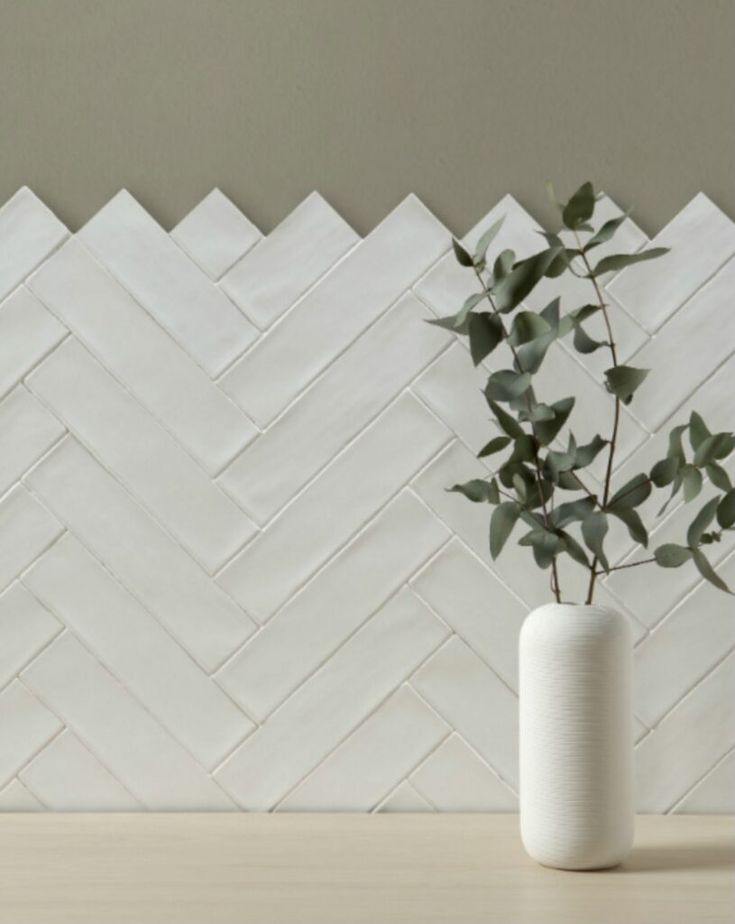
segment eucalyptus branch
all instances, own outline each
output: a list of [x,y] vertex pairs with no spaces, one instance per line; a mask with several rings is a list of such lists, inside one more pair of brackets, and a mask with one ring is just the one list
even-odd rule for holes
[[[534,439],[534,462],[536,485],[541,504],[544,526],[548,530],[551,522],[544,497],[541,468],[538,451],[539,440],[534,423],[531,419],[530,424]],[[513,344],[509,341],[502,317],[483,278],[479,269],[473,263],[473,269],[491,308],[499,323],[502,334],[503,340],[507,342],[519,371],[522,371],[517,352]],[[557,602],[561,602],[561,592],[556,557],[553,557],[551,565],[551,588]],[[530,414],[532,407],[530,394],[527,390],[526,395],[527,406]]]

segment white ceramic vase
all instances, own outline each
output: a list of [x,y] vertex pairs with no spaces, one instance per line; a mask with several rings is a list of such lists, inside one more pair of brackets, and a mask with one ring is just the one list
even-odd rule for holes
[[530,856],[545,866],[575,870],[609,868],[623,861],[632,847],[634,827],[632,695],[632,633],[627,619],[613,610],[599,606],[548,604],[533,611],[523,624],[520,640],[520,809],[522,842]]

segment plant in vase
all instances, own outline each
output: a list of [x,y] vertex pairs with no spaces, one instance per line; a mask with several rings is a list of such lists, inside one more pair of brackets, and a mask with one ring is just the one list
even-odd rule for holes
[[[528,548],[537,567],[548,571],[551,603],[532,612],[523,625],[520,644],[520,760],[521,832],[527,851],[543,864],[572,869],[598,868],[618,864],[628,854],[633,838],[633,746],[631,684],[632,641],[627,619],[609,608],[594,605],[595,590],[603,576],[625,568],[655,565],[665,568],[692,567],[722,591],[730,592],[707,558],[707,547],[720,541],[723,531],[735,529],[735,490],[722,463],[735,448],[735,436],[728,432],[712,433],[697,412],[670,431],[667,454],[649,470],[612,489],[622,405],[631,403],[650,371],[619,362],[611,313],[600,281],[606,275],[668,253],[658,247],[629,254],[608,252],[626,214],[593,227],[597,196],[588,181],[564,204],[550,191],[564,226],[559,232],[543,233],[545,248],[519,261],[511,249],[489,256],[491,244],[502,227],[502,219],[483,233],[473,253],[454,240],[455,259],[474,276],[478,289],[455,314],[432,322],[466,337],[475,366],[494,354],[505,358],[490,372],[484,394],[498,430],[478,454],[481,459],[508,453],[487,477],[448,488],[473,502],[491,505],[489,540],[491,558],[497,558],[518,526],[522,530],[517,544]],[[573,432],[575,396],[537,394],[533,381],[555,341],[568,337],[582,355],[604,349],[610,357],[603,381],[610,395],[610,428],[581,444]],[[604,545],[612,520],[622,523],[636,543],[648,548],[648,531],[638,510],[655,489],[669,492],[659,514],[679,495],[686,504],[695,501],[706,488],[713,496],[698,508],[681,542],[658,545],[643,561],[611,565]],[[586,303],[563,307],[558,296],[537,312],[523,304],[543,280],[554,280],[569,272],[590,287]],[[583,600],[565,601],[558,564],[564,558],[587,572]],[[585,471],[600,456],[605,474],[600,485]]]

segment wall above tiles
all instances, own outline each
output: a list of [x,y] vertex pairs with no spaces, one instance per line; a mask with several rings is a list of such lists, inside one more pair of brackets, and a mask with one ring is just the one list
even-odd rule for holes
[[[121,192],[73,236],[29,190],[21,189],[0,211],[0,699],[0,810],[515,810],[517,782],[517,635],[526,611],[549,598],[545,580],[516,548],[491,565],[487,549],[488,514],[443,489],[487,470],[475,457],[490,427],[475,372],[462,342],[423,321],[458,309],[470,284],[449,253],[450,232],[412,195],[363,239],[315,192],[266,238],[221,192],[213,191],[168,235],[127,192]],[[729,715],[735,679],[735,630],[730,601],[683,569],[656,576],[635,568],[606,582],[601,599],[629,613],[636,630],[638,807],[645,812],[734,810],[735,732]],[[651,464],[662,451],[663,429],[696,408],[717,428],[731,426],[735,355],[735,225],[701,193],[655,239],[674,254],[607,280],[621,358],[654,370],[623,420],[618,482]],[[579,395],[572,423],[580,440],[598,430],[610,411],[598,359],[573,353],[556,344],[542,374],[552,393]],[[466,237],[470,245],[499,215],[507,216],[497,245],[523,254],[538,249],[537,225],[508,195]],[[678,507],[660,525],[656,540],[678,539],[685,521]],[[610,536],[615,560],[635,560],[641,553],[620,531]],[[735,581],[733,540],[715,548],[726,580]],[[642,248],[647,237],[628,219],[619,234],[627,248]],[[562,296],[575,306],[589,299],[572,278]],[[620,210],[607,198],[599,207],[607,218]]]

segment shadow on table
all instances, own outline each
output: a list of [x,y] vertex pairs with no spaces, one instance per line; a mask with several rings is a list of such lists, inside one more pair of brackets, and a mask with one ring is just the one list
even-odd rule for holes
[[634,848],[629,858],[617,871],[621,872],[632,871],[648,871],[709,869],[722,871],[732,870],[735,866],[735,843],[724,844],[678,845]]

